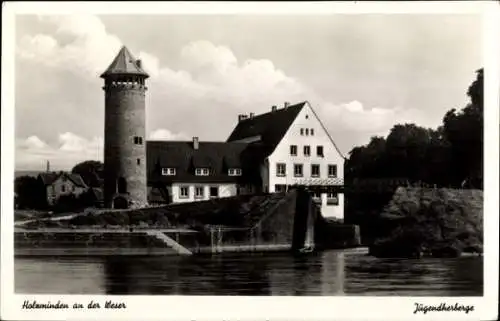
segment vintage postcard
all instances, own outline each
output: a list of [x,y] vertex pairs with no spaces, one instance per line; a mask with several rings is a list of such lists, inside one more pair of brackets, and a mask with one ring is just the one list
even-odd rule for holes
[[495,2],[400,2],[274,2],[68,3],[5,3],[2,15],[2,109],[1,320],[393,320],[486,320],[498,318],[498,215],[500,6]]

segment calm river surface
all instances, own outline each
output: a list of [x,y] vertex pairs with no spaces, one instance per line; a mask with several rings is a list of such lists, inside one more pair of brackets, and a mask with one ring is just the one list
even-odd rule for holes
[[87,294],[206,295],[351,295],[386,296],[390,295],[409,296],[483,296],[483,257],[465,257],[454,259],[428,259],[414,260],[392,259],[378,259],[361,254],[355,254],[342,251],[326,251],[303,257],[294,257],[288,254],[259,254],[247,255],[239,254],[192,257],[99,257],[15,258],[15,288],[17,293],[54,294]]

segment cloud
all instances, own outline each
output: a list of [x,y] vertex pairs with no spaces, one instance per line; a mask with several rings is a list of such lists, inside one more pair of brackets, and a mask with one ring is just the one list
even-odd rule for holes
[[[90,140],[70,132],[66,132],[58,135],[57,143],[49,144],[36,136],[16,140],[16,167],[24,169],[44,169],[47,161],[51,163],[52,168],[70,170],[73,166],[82,161],[89,160],[98,160],[103,161],[103,155],[104,141],[102,137],[94,137]],[[174,133],[167,129],[158,129],[151,132],[148,136],[150,140],[189,140],[190,138],[185,133]]]
[[[27,58],[51,67],[65,69],[77,73],[85,72],[87,76],[93,77],[104,69],[111,61],[121,45],[121,41],[114,35],[108,34],[104,25],[98,17],[87,15],[73,15],[69,16],[39,16],[40,21],[52,24],[57,27],[55,35],[38,34],[34,35],[23,35],[17,48],[18,55],[23,58]],[[59,40],[59,38],[64,39],[66,44]]]
[[173,133],[170,131],[166,129],[158,129],[152,132],[151,132],[148,139],[151,140],[175,141],[189,140],[190,138],[189,136],[183,133]]
[[79,162],[91,159],[102,160],[102,138],[97,137],[90,140],[78,136],[72,133],[67,132],[59,135],[57,145],[51,145],[43,141],[38,136],[31,136],[25,139],[16,139],[16,153],[15,157],[16,163],[16,168],[27,169],[45,169],[46,162],[49,161],[52,168],[69,170]]
[[[370,108],[357,100],[345,103],[328,100],[302,81],[287,74],[268,59],[251,59],[239,60],[228,46],[203,40],[189,42],[178,50],[179,62],[177,68],[166,66],[164,58],[150,52],[137,50],[138,58],[142,59],[144,68],[152,76],[148,80],[148,128],[157,128],[150,134],[149,139],[178,140],[198,136],[202,140],[225,140],[236,123],[237,114],[253,112],[257,114],[269,111],[272,105],[282,105],[284,101],[295,102],[306,100],[311,102],[345,154],[356,144],[362,143],[374,134],[388,131],[393,124],[409,119],[419,119],[421,112],[414,110],[399,109],[392,106]],[[82,81],[95,83],[97,89],[99,80],[98,75],[109,65],[123,43],[117,36],[110,33],[98,17],[85,15],[69,16],[41,16],[40,21],[55,27],[55,33],[36,33],[23,35],[17,45],[17,53],[21,63],[30,63],[55,71],[50,77],[58,77],[59,73],[71,73]],[[34,152],[37,148],[68,162],[87,157],[98,157],[103,138],[91,138],[94,132],[101,133],[104,119],[100,121],[88,121],[75,133],[65,132],[58,136],[58,148],[52,148],[34,135],[25,140],[20,139],[19,149],[26,155],[41,155]],[[80,110],[88,110],[76,98],[71,100],[72,95],[82,97],[81,88],[75,83],[63,93],[41,92],[33,100],[50,101],[51,107],[66,111],[64,121],[69,125],[83,122]],[[16,124],[24,133],[29,132],[22,120],[26,116],[21,115],[21,123]],[[44,109],[32,109],[29,113],[39,113],[43,118]],[[102,103],[102,96],[93,99],[92,104]],[[44,133],[44,137],[56,136],[57,132]],[[95,110],[91,117],[103,117]],[[30,88],[41,88],[33,83]],[[50,131],[54,130],[49,126],[44,129]],[[22,150],[21,145],[30,147]],[[60,87],[51,89],[61,91]]]

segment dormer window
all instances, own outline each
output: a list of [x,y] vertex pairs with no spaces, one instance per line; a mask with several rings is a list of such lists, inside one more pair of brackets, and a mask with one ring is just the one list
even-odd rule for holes
[[176,169],[174,168],[162,168],[162,175],[165,176],[172,176],[176,175]]
[[208,176],[209,174],[209,169],[207,168],[196,168],[195,173],[196,176]]
[[239,168],[230,168],[228,171],[228,175],[231,176],[241,176],[242,174],[242,170]]

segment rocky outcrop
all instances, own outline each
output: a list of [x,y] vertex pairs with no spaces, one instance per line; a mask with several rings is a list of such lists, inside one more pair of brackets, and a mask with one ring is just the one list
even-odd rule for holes
[[395,257],[416,258],[424,256],[441,257],[457,257],[464,253],[482,254],[483,250],[483,192],[479,190],[464,190],[421,188],[405,188],[401,187],[396,190],[393,198],[378,219],[381,226],[389,226],[386,236],[376,238],[374,242],[370,247],[370,254],[377,257]]

